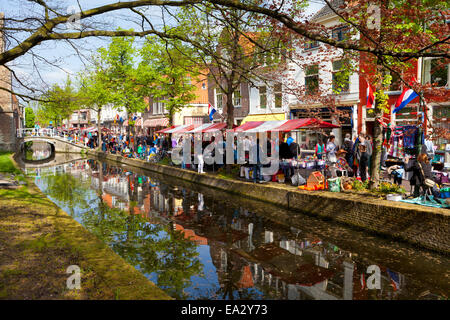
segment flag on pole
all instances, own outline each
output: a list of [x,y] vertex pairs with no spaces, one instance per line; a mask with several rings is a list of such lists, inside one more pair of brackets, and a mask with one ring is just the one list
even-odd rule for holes
[[375,106],[375,99],[373,91],[370,85],[366,79],[367,85],[367,91],[366,95],[367,99],[366,108],[369,109],[374,108]]
[[[414,90],[407,87],[403,90],[403,92],[402,93],[397,100],[393,113],[396,113],[402,109],[410,102],[414,99],[419,96]],[[415,80],[414,78],[413,82]],[[411,85],[412,81],[410,84]]]
[[210,121],[213,121],[213,116],[215,112],[216,114],[216,110],[209,102],[208,107],[208,112]]

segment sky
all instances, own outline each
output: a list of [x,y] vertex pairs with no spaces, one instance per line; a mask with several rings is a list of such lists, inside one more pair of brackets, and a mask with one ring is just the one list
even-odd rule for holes
[[[39,62],[39,73],[47,84],[61,83],[65,81],[68,75],[73,76],[84,68],[83,60],[77,55],[75,50],[66,42],[62,41],[48,41],[43,43],[34,50],[42,56],[51,61],[56,61],[59,68],[51,67],[46,63]],[[13,62],[15,63],[11,66],[19,77],[34,82],[39,78],[37,73],[33,72],[31,55],[26,55]],[[91,55],[99,48],[108,44],[108,39],[91,38],[93,37],[74,41],[74,43],[81,52],[87,56]],[[137,30],[138,26],[126,18],[133,14],[129,11],[122,11],[117,13],[108,15],[103,18],[107,23],[125,28],[133,28]],[[6,16],[22,15],[21,14],[23,0],[1,0],[0,5],[0,12],[4,12]],[[80,4],[83,9],[96,7],[110,3],[116,2],[116,0],[80,0]],[[161,15],[158,8],[153,8],[149,15],[156,24],[162,24]],[[67,10],[77,7],[77,0],[58,0],[62,8],[67,7]],[[309,13],[315,12],[323,6],[322,0],[312,0],[308,9]]]

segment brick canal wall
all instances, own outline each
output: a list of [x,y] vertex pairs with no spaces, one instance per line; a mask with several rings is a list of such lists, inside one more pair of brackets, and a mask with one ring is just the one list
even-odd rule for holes
[[106,159],[160,173],[243,196],[283,206],[293,210],[315,215],[327,219],[331,219],[352,226],[368,230],[377,234],[408,242],[412,244],[446,254],[450,254],[450,239],[449,235],[450,217],[450,210],[422,206],[399,202],[394,202],[357,194],[345,193],[334,193],[325,191],[315,192],[301,190],[282,184],[256,184],[249,182],[223,179],[207,174],[200,175],[195,172],[175,167],[149,163],[141,160],[130,159],[115,155],[108,155],[89,150],[88,154],[93,155],[100,159]]

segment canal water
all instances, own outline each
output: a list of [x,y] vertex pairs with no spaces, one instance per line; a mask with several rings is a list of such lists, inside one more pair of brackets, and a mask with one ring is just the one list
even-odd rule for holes
[[446,299],[449,295],[449,258],[444,256],[385,239],[298,212],[290,211],[261,202],[237,197],[215,190],[143,170],[90,159],[85,159],[47,167],[42,165],[26,165],[25,172],[34,178],[38,187],[55,203],[163,290],[176,299],[349,299]]

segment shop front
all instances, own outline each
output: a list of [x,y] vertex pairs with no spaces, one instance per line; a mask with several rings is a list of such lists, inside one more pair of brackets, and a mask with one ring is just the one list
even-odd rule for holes
[[169,123],[169,119],[165,117],[162,117],[158,118],[151,118],[147,119],[143,122],[144,132],[147,135],[153,135],[153,133],[159,130],[163,129],[167,127]]

